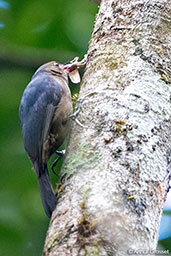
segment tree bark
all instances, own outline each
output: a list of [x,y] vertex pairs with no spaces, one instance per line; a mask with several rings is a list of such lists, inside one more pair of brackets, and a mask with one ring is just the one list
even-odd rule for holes
[[169,168],[171,136],[170,103],[169,81],[171,80],[170,64],[170,50],[171,34],[169,24],[169,17],[171,10],[171,0],[102,0],[90,42],[88,54],[88,61],[83,78],[79,97],[81,108],[78,118],[83,125],[74,122],[67,151],[67,155],[61,173],[61,180],[62,184],[59,202],[53,214],[47,234],[44,249],[44,256],[86,255],[115,256],[136,254],[137,250],[147,250],[147,255],[151,255],[151,250],[155,250],[157,244],[159,227],[163,205],[169,186]]

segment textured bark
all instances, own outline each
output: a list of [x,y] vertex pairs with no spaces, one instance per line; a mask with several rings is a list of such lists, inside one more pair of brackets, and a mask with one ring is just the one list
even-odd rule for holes
[[102,0],[90,42],[88,54],[88,61],[83,79],[79,97],[81,102],[81,110],[77,119],[85,126],[83,128],[74,122],[66,158],[61,173],[61,181],[63,185],[59,202],[53,214],[47,234],[44,250],[44,255],[58,255],[62,256],[69,255],[107,255],[111,256],[128,255],[134,250],[142,249],[154,250],[157,244],[159,227],[163,205],[169,185],[169,148],[171,133],[169,81],[171,77],[169,62],[171,35],[169,24],[169,17],[171,5],[171,1],[165,0]]

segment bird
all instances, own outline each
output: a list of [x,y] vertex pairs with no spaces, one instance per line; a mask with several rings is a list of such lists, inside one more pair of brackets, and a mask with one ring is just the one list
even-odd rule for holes
[[71,119],[69,117],[73,112],[73,108],[71,94],[68,83],[68,71],[64,64],[61,64],[55,61],[51,61],[39,67],[32,77],[30,82],[25,89],[22,96],[19,108],[19,114],[25,150],[28,154],[37,175],[41,198],[46,215],[50,218],[58,200],[53,191],[49,176],[48,167],[47,163],[52,154],[61,146],[68,134],[71,128]]

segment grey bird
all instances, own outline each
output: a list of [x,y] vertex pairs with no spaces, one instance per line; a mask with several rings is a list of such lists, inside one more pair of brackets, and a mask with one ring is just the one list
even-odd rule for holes
[[71,121],[69,117],[73,112],[71,93],[68,84],[68,74],[63,65],[53,61],[41,66],[34,74],[31,81],[24,90],[19,109],[19,113],[25,150],[28,154],[31,160],[38,178],[39,187],[44,210],[48,217],[50,217],[57,204],[57,198],[54,194],[49,177],[47,162],[53,153],[61,146],[68,134],[70,129]]

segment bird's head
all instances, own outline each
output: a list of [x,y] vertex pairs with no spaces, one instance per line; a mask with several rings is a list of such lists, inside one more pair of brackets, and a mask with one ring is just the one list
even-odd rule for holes
[[68,66],[63,64],[57,63],[56,61],[52,61],[45,64],[44,64],[37,69],[32,78],[32,79],[36,77],[38,74],[42,74],[42,73],[46,72],[50,74],[55,76],[60,77],[68,81],[68,75],[70,78],[73,83],[79,83],[80,81],[80,79],[78,71],[76,68],[77,67],[68,68]]
[[56,62],[57,61],[52,61],[50,62],[49,62],[45,64],[44,64],[37,69],[32,78],[32,79],[36,77],[38,75],[44,73],[48,73],[55,76],[61,77],[67,80],[68,80],[67,73],[68,72],[64,69],[64,65]]

